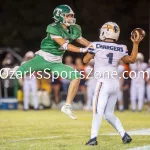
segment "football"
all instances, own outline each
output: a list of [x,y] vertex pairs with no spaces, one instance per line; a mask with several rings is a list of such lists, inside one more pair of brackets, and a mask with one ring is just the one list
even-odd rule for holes
[[134,29],[131,33],[131,37],[137,40],[138,40],[140,36],[141,34],[143,38],[144,38],[146,34],[144,30],[140,28],[138,28]]

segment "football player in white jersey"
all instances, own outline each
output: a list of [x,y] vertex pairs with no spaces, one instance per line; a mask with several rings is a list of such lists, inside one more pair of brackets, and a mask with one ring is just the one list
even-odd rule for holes
[[138,100],[138,111],[141,111],[143,107],[145,92],[145,83],[144,72],[146,71],[147,65],[147,64],[142,61],[144,61],[144,57],[142,53],[138,53],[137,55],[136,62],[134,64],[130,64],[130,68],[132,73],[131,74],[131,80],[130,95],[132,111],[136,111],[136,100]]
[[[125,143],[130,143],[132,139],[131,138],[125,131],[120,121],[114,114],[114,110],[117,99],[117,95],[119,88],[119,80],[117,76],[111,78],[113,73],[113,77],[117,72],[117,65],[120,59],[125,63],[133,63],[135,62],[138,51],[138,46],[140,42],[143,38],[141,34],[137,32],[137,36],[132,36],[131,39],[133,43],[133,47],[132,52],[130,56],[128,54],[127,48],[125,45],[121,45],[114,43],[118,40],[120,32],[119,26],[116,23],[112,22],[108,22],[104,24],[100,30],[100,36],[99,36],[101,41],[97,42],[92,42],[90,46],[86,55],[83,60],[84,63],[88,63],[90,60],[94,58],[94,74],[97,79],[97,83],[93,99],[93,118],[91,132],[91,136],[90,140],[85,144],[88,145],[96,145],[98,144],[97,139],[99,129],[101,124],[103,114],[106,120],[118,131],[122,138],[124,144]],[[108,71],[111,75],[108,79]]]
[[85,71],[88,77],[86,78],[88,79],[86,83],[87,83],[87,102],[85,107],[84,108],[85,110],[90,111],[92,110],[92,100],[95,89],[96,82],[97,82],[95,78],[94,77],[94,69],[93,71],[94,67],[94,59],[92,59],[88,64],[88,66],[86,66]]
[[125,68],[123,64],[123,60],[122,62],[120,59],[119,64],[117,68],[117,70],[119,77],[120,81],[119,79],[119,90],[117,95],[118,103],[118,107],[119,111],[123,111],[124,109],[123,94],[123,90],[124,82],[123,73],[125,70]]
[[[24,111],[27,111],[29,108],[30,99],[30,95],[32,94],[32,98],[33,102],[34,110],[38,110],[38,94],[37,79],[36,80],[35,76],[31,77],[28,75],[26,75],[22,81],[22,85],[24,94]],[[30,60],[34,57],[34,53],[32,51],[28,51],[25,55],[24,57],[24,61],[21,63],[23,64]]]
[[147,80],[146,89],[147,96],[148,102],[148,110],[150,113],[150,60],[149,58],[148,64],[148,68],[146,69],[147,73],[147,77],[146,82]]

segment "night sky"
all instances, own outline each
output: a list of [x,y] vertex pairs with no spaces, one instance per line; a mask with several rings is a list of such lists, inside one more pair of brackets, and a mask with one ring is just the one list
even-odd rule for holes
[[143,53],[146,61],[148,60],[149,50],[149,4],[148,0],[87,0],[70,0],[66,1],[62,0],[53,0],[55,1],[49,0],[4,0],[6,1],[1,0],[0,3],[0,47],[9,47],[13,48],[16,47],[20,48],[20,54],[23,55],[26,51],[31,50],[35,51],[39,49],[41,40],[46,36],[46,32],[45,32],[47,25],[53,22],[52,15],[53,11],[56,6],[63,4],[68,4],[72,8],[75,13],[75,16],[77,20],[77,24],[79,24],[82,28],[83,33],[83,37],[84,37],[91,41],[99,41],[99,29],[105,22],[110,21],[114,21],[120,26],[121,30],[120,38],[118,42],[122,44],[126,44],[128,48],[130,53],[132,48],[132,44],[130,40],[130,34],[133,29],[137,27],[143,28],[146,32],[146,37],[140,45],[139,51]]

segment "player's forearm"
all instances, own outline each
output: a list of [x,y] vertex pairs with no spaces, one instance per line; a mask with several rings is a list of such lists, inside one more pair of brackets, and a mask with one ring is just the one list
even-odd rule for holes
[[91,42],[82,37],[82,38],[77,39],[76,41],[80,44],[87,47]]
[[82,49],[71,44],[68,44],[67,50],[73,52],[82,52],[80,50]]
[[84,56],[83,61],[85,64],[90,62],[90,60],[94,58],[94,55],[92,55],[88,53]]
[[133,43],[133,46],[131,56],[130,54],[131,63],[134,63],[136,60],[137,55],[138,51],[139,44],[135,43]]
[[90,62],[91,59],[86,57],[83,58],[83,63],[85,63],[85,64]]
[[84,48],[80,48],[75,46],[71,44],[69,44],[66,42],[67,41],[62,38],[54,38],[54,39],[64,50],[68,50],[72,52],[84,52],[82,51],[83,49]]
[[136,60],[137,55],[138,51],[138,44],[137,43],[133,43],[133,47],[130,57],[129,55],[122,58],[123,62],[126,63],[134,63]]

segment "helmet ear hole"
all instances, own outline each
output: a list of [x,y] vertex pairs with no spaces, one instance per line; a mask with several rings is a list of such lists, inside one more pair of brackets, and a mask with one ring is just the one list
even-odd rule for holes
[[104,31],[102,34],[103,37],[104,33]]

